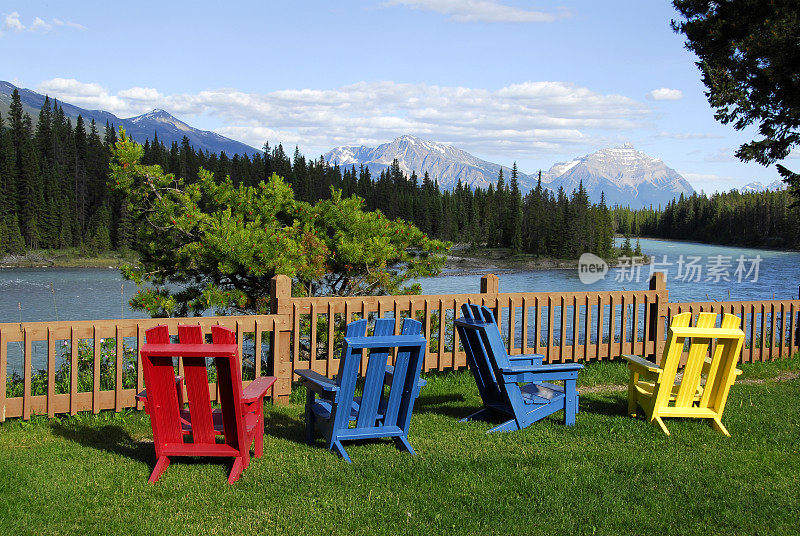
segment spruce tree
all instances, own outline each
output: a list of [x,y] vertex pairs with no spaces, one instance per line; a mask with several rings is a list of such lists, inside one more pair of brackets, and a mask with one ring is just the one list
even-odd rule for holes
[[508,211],[508,223],[509,245],[513,253],[519,253],[522,249],[522,199],[518,181],[518,171],[516,162],[514,162],[512,170],[510,187]]

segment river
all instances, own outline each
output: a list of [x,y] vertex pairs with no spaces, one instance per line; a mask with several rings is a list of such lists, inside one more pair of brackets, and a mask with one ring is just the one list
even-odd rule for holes
[[[743,300],[785,299],[797,297],[800,283],[800,252],[718,246],[695,243],[641,239],[641,249],[656,262],[637,268],[611,268],[603,279],[591,284],[582,283],[576,270],[539,270],[500,274],[500,292],[545,291],[619,290],[647,289],[651,269],[666,272],[670,301]],[[107,319],[147,317],[141,312],[132,310],[127,303],[137,290],[132,282],[123,280],[117,269],[0,268],[0,322]],[[479,291],[480,274],[463,275],[447,273],[439,277],[420,280],[424,294],[474,293]]]

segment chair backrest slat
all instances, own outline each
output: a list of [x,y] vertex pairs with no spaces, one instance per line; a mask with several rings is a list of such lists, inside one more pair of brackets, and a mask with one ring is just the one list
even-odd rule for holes
[[[468,327],[457,324],[456,326],[467,356],[468,366],[475,379],[484,404],[498,403],[504,399],[504,395],[499,386],[481,337],[477,328]],[[471,304],[462,304],[462,312],[465,319],[476,322],[480,322],[484,319],[479,305]]]
[[[361,403],[356,425],[359,428],[372,427],[376,424],[380,400],[382,395],[387,362],[390,348],[373,348],[369,354]],[[373,336],[385,336],[393,334],[395,322],[394,318],[381,318],[376,320]]]
[[[661,366],[662,370],[661,374],[661,378],[657,385],[654,394],[656,400],[656,404],[660,407],[666,407],[669,402],[683,351],[685,342],[685,338],[681,337],[677,337],[670,333],[667,338],[665,345]],[[674,316],[671,321],[670,325],[670,329],[676,327],[680,328],[684,327],[688,327],[692,316],[691,312],[686,312]]]
[[[215,433],[213,427],[212,411],[205,357],[183,357],[184,375],[192,427],[193,443],[198,444],[215,444]],[[197,325],[178,325],[179,342],[183,344],[200,344],[204,342],[204,338],[201,326]]]
[[[182,442],[182,435],[173,362],[171,357],[150,357],[143,360],[143,373],[148,395],[147,403],[151,419],[155,444],[159,445]],[[146,342],[152,344],[168,344],[170,340],[167,326],[158,326],[146,331]]]
[[[242,392],[242,385],[238,355],[225,358],[216,358],[217,378],[219,397],[223,410],[223,430],[227,444],[239,450],[247,444],[245,427],[240,423],[243,423]],[[212,343],[217,344],[236,344],[236,335],[231,329],[221,326],[215,325],[211,327],[212,333]]]
[[[471,350],[474,355],[478,372],[475,376],[477,382],[479,375],[488,387],[486,391],[488,400],[483,403],[500,403],[523,404],[523,397],[521,389],[518,383],[497,381],[500,376],[500,368],[510,367],[510,361],[493,314],[489,308],[471,304],[469,308],[472,322],[468,325],[459,325],[463,334],[461,339],[467,339]],[[491,384],[487,383],[489,378],[493,379]]]
[[[383,421],[388,425],[397,424],[402,430],[408,430],[410,423],[413,405],[416,398],[417,383],[425,352],[425,348],[416,347],[412,348],[402,347],[398,349],[396,364],[387,407],[387,414]],[[402,328],[402,335],[419,335],[423,332],[421,322],[411,319],[405,319]],[[393,412],[396,405],[397,413]]]
[[[691,344],[678,391],[675,402],[675,406],[680,407],[685,407],[692,404],[694,397],[700,386],[702,368],[711,343],[711,338],[701,338],[697,337],[692,339]],[[714,328],[716,323],[717,313],[704,312],[699,314],[696,327],[701,328]]]
[[350,337],[364,336],[367,328],[367,319],[361,319],[350,323],[346,326],[345,339],[342,345],[339,370],[336,380],[339,390],[337,397],[337,402],[332,409],[333,430],[347,428],[351,412],[351,407],[355,392],[363,349],[351,348],[346,339]]
[[[743,343],[743,339],[727,339],[723,341],[719,341],[715,348],[711,366],[707,375],[705,388],[699,403],[700,408],[710,408],[721,414],[724,409],[730,387],[734,382],[735,370]],[[720,327],[724,329],[736,329],[740,327],[741,321],[735,314],[724,314]]]

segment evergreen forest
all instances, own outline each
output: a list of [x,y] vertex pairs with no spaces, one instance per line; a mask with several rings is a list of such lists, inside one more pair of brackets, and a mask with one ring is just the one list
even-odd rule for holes
[[740,193],[736,190],[722,193],[716,193],[711,195],[695,194],[671,201],[665,208],[650,208],[637,210],[615,207],[613,211],[615,226],[619,232],[627,235],[644,236],[669,239],[682,239],[717,244],[787,248],[800,248],[800,206],[793,206],[794,198],[788,190]]
[[[365,168],[331,166],[322,159],[308,159],[296,149],[290,158],[281,146],[265,144],[263,153],[246,156],[207,153],[193,148],[187,138],[168,147],[155,136],[144,143],[143,165],[159,164],[165,171],[190,181],[195,180],[201,167],[214,173],[218,181],[228,175],[235,185],[254,186],[276,173],[291,185],[298,200],[312,202],[330,197],[332,187],[342,190],[344,196],[356,195],[364,199],[366,210],[380,209],[387,217],[408,220],[432,238],[470,244],[475,247],[487,246],[557,258],[576,258],[586,251],[608,258],[612,256],[613,215],[603,201],[592,205],[583,186],[574,192],[551,191],[539,185],[527,194],[520,191],[515,164],[509,177],[500,176],[488,189],[473,189],[459,183],[453,191],[440,190],[435,177],[404,173],[396,161],[375,177]],[[136,249],[136,235],[125,199],[108,187],[110,150],[118,138],[113,125],[86,124],[80,116],[73,125],[57,102],[46,99],[36,121],[23,112],[18,92],[14,92],[8,117],[0,117],[0,253],[22,253],[30,249],[80,248],[87,255],[108,250]]]

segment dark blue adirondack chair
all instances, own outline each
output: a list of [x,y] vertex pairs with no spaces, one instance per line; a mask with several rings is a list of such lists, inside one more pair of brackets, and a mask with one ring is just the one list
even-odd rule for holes
[[[542,365],[543,356],[539,354],[511,356],[507,354],[492,312],[487,307],[464,303],[461,308],[464,316],[454,321],[467,356],[467,363],[475,378],[485,408],[461,420],[486,420],[496,417],[512,417],[506,421],[493,428],[488,432],[511,431],[521,429],[559,410],[565,410],[565,425],[573,425],[578,411],[578,393],[576,389],[577,375],[584,365],[573,363]],[[553,381],[563,381],[565,386],[549,383]]]
[[[307,397],[305,413],[307,440],[313,443],[315,427],[320,429],[326,441],[327,448],[336,452],[347,461],[351,461],[341,441],[375,438],[393,437],[399,448],[415,454],[407,438],[413,406],[421,388],[426,382],[420,379],[420,372],[428,342],[421,333],[421,323],[412,319],[404,319],[400,335],[393,335],[395,319],[376,319],[373,335],[366,336],[367,321],[362,319],[348,324],[343,344],[338,375],[332,380],[311,370],[294,370],[302,379],[307,390]],[[362,396],[355,396],[363,350],[369,352]],[[388,357],[392,348],[398,348],[394,367],[388,364]],[[384,396],[384,385],[389,385],[388,393]]]

